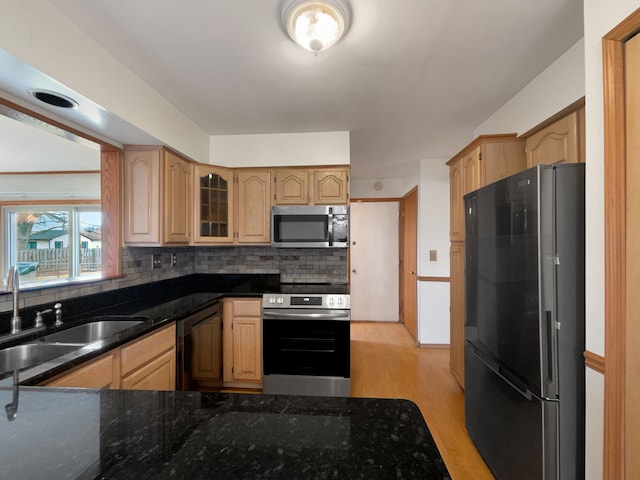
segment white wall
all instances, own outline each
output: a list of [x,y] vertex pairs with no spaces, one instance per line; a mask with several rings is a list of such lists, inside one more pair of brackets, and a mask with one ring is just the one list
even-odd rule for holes
[[584,59],[584,39],[578,42],[535,78],[522,90],[474,130],[474,138],[480,134],[513,133],[523,134],[544,120],[581,98],[585,95]]
[[[449,277],[449,271],[449,169],[446,165],[446,159],[426,159],[419,162],[419,180],[418,187],[419,199],[418,214],[419,218],[418,233],[418,276]],[[449,294],[449,282],[419,281],[418,286],[418,341],[422,344],[449,344],[450,335]],[[437,251],[437,261],[430,261],[429,250]]]
[[290,166],[301,165],[350,165],[350,137],[347,131],[331,132],[238,135],[222,135],[210,137],[210,147],[209,161],[213,164],[232,167]]
[[3,49],[82,95],[92,100],[107,110],[184,154],[198,161],[206,162],[208,155],[209,136],[154,90],[61,14],[47,0],[0,0],[3,23],[0,33],[0,44]]
[[407,193],[419,184],[421,165],[420,161],[416,161],[414,162],[409,162],[403,165],[399,170],[402,175],[402,179],[403,187],[404,192],[403,195]]
[[[401,198],[406,192],[403,186],[403,180],[399,178],[377,178],[375,179],[352,179],[350,182],[350,195],[352,199],[363,198]],[[378,184],[378,190],[375,189]]]

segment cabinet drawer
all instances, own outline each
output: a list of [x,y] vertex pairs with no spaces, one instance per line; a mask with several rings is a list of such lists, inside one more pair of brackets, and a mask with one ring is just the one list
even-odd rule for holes
[[260,316],[261,299],[236,300],[233,300],[233,310],[234,316]]
[[146,390],[160,390],[171,391],[175,390],[175,368],[176,364],[175,353],[172,351],[167,351],[148,364],[135,371],[129,375],[122,378],[121,386],[123,389]]
[[143,338],[121,348],[121,368],[123,376],[150,361],[161,353],[167,350],[175,348],[175,323],[156,332],[150,334]]
[[46,386],[57,387],[68,387],[91,388],[99,389],[106,388],[119,388],[119,371],[117,367],[118,351],[108,353],[73,370],[49,381],[43,384]]

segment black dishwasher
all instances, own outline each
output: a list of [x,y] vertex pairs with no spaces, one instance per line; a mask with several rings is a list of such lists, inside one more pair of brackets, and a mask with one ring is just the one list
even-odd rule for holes
[[221,303],[216,303],[176,322],[176,330],[177,374],[176,389],[185,391],[217,388],[222,386],[222,332]]

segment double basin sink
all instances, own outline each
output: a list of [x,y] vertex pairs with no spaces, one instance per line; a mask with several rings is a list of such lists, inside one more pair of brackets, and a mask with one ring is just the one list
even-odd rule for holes
[[115,334],[140,324],[148,317],[138,317],[126,316],[106,316],[94,317],[86,323],[43,336],[29,343],[15,346],[0,350],[0,373],[29,368],[53,360],[66,354],[80,349],[87,345],[107,338]]

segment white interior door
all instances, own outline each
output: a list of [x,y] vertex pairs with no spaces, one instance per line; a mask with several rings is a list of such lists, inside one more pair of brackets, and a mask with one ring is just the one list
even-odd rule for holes
[[399,202],[356,202],[350,203],[350,268],[351,319],[365,321],[399,321]]

